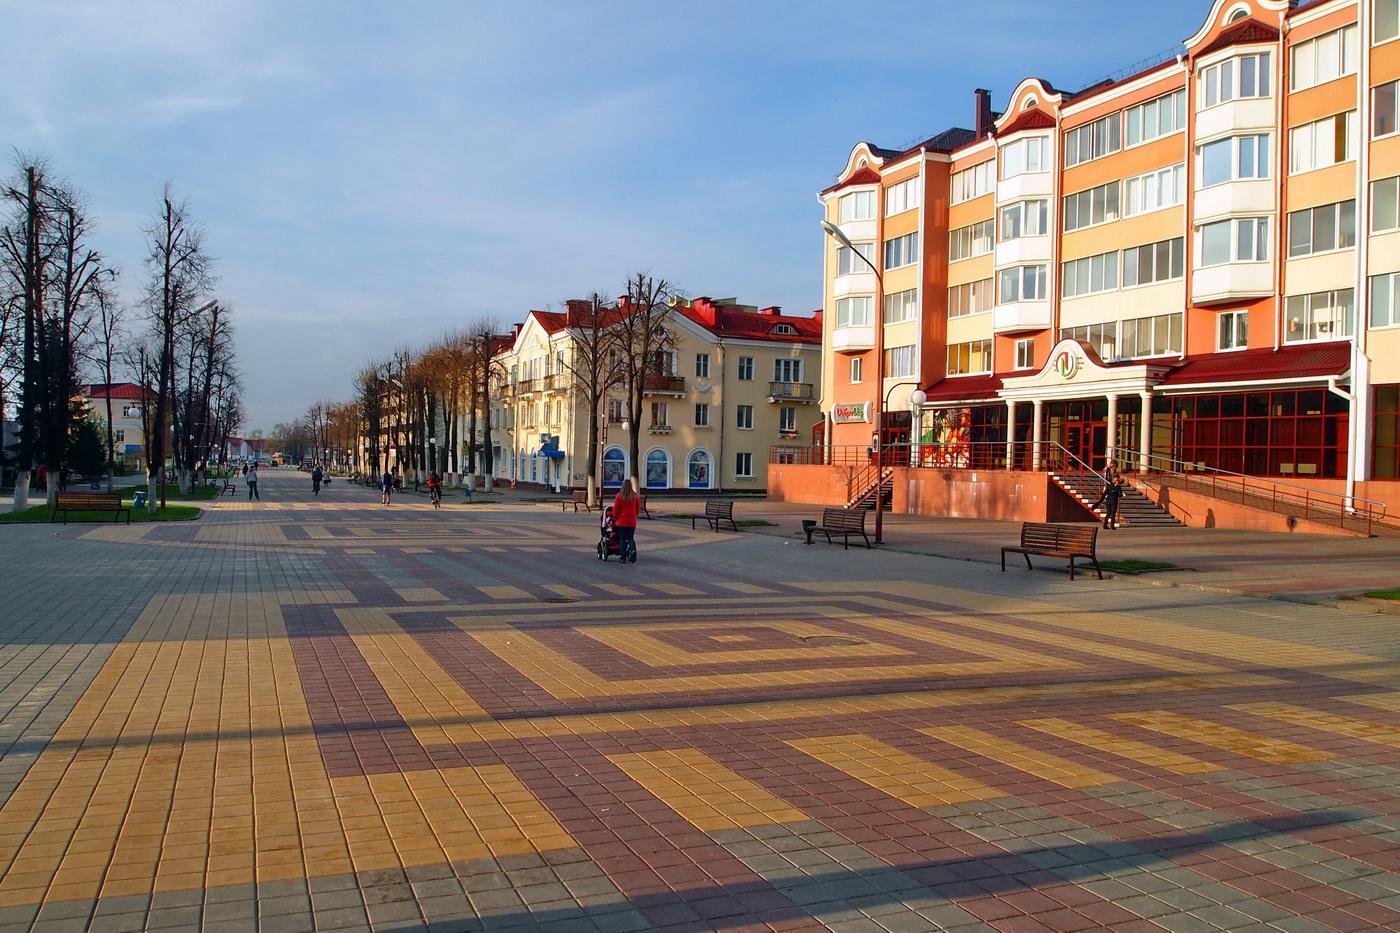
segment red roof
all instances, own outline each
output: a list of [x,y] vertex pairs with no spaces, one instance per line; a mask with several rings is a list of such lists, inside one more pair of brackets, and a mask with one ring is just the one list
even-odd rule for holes
[[1213,383],[1334,377],[1346,372],[1350,364],[1350,344],[1346,341],[1285,346],[1276,351],[1270,347],[1234,352],[1217,352],[1188,357],[1162,380],[1161,386],[1184,386]]
[[877,171],[867,164],[854,172],[849,178],[830,187],[821,193],[824,194],[850,186],[870,184],[878,184],[881,177]]
[[997,398],[997,393],[1002,387],[1002,377],[989,374],[972,376],[960,376],[946,377],[932,384],[925,390],[927,401],[932,402],[990,399]]
[[997,131],[996,135],[1000,137],[1027,130],[1053,128],[1056,124],[1055,119],[1044,111],[1033,109],[1024,112],[1011,121],[1007,126]]
[[1260,42],[1276,42],[1280,36],[1278,28],[1253,19],[1246,19],[1226,27],[1213,41],[1203,48],[1194,51],[1193,56],[1199,57],[1227,47],[1240,44]]
[[87,387],[87,395],[91,398],[98,399],[107,398],[127,400],[148,400],[154,397],[152,390],[146,389],[135,383],[126,382],[111,384],[94,384]]
[[566,324],[566,313],[535,310],[531,310],[530,315],[535,317],[547,333],[552,335],[565,328]]
[[731,305],[717,304],[707,297],[699,297],[687,303],[679,303],[674,307],[675,312],[721,337],[763,341],[809,344],[821,344],[822,324],[820,317],[800,317],[783,315],[777,306],[754,311]]

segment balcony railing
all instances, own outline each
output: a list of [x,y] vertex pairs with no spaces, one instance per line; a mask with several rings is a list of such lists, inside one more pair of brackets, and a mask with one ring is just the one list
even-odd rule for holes
[[786,382],[770,382],[769,386],[768,397],[770,401],[799,401],[810,402],[815,401],[814,383]]
[[686,391],[685,377],[673,375],[649,374],[644,377],[644,389],[648,392],[657,392],[682,394]]
[[671,433],[671,426],[668,424],[653,424],[649,426],[649,433],[655,435],[667,435]]
[[522,394],[533,392],[539,389],[539,380],[529,379],[523,379],[518,382],[518,392]]

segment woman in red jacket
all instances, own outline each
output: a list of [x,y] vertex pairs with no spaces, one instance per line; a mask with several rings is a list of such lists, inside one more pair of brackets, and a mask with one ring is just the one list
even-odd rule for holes
[[620,562],[636,562],[635,532],[637,527],[640,510],[640,498],[630,477],[617,494],[613,504],[613,519],[619,536],[620,552]]

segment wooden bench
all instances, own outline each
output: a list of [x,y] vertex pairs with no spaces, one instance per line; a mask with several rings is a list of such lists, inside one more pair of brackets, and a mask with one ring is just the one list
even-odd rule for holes
[[1027,522],[1022,524],[1019,546],[1006,546],[1001,549],[1001,564],[1004,572],[1007,552],[1020,553],[1025,557],[1028,568],[1033,570],[1029,555],[1034,554],[1069,559],[1070,580],[1074,580],[1076,559],[1083,558],[1090,560],[1100,580],[1103,576],[1096,557],[1097,523],[1091,525],[1079,524],[1058,524]]
[[566,511],[571,504],[576,513],[582,504],[584,511],[591,511],[588,502],[588,489],[573,489],[570,498],[561,502],[561,511]]
[[854,534],[858,534],[864,539],[867,549],[871,549],[872,545],[865,530],[865,518],[870,513],[866,511],[841,508],[828,508],[823,511],[821,523],[812,531],[825,533],[828,544],[832,543],[832,534],[840,534],[843,538],[843,547],[849,549],[849,537]]
[[648,506],[648,495],[646,491],[639,492],[639,513],[648,519],[652,519]]
[[69,511],[92,512],[105,512],[109,511],[114,513],[114,523],[120,520],[122,513],[126,513],[126,521],[130,525],[130,509],[123,505],[121,495],[116,493],[58,493],[56,500],[56,504],[51,517],[51,524],[61,512],[64,517],[63,524],[67,523]]
[[223,478],[222,494],[235,494],[237,489],[236,485],[231,478]]
[[[706,500],[703,518],[715,532],[719,532],[721,523],[728,522],[731,526],[732,530],[736,532],[740,531],[733,517],[734,500],[715,500]],[[703,516],[691,516],[692,528],[697,527],[697,522]]]

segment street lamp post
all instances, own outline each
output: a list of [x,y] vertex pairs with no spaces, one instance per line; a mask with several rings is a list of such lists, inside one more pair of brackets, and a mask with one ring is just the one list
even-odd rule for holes
[[436,472],[437,461],[436,458],[436,448],[437,440],[434,434],[428,440],[430,446],[429,457],[429,472]]
[[[874,539],[876,544],[883,544],[883,473],[885,444],[882,434],[877,431],[875,448],[876,456],[876,493]],[[910,395],[911,410],[923,405],[927,398],[926,393],[917,387]],[[907,381],[894,384],[882,396],[882,412],[888,404],[889,396],[895,388],[908,385],[917,385],[917,383]],[[913,441],[912,417],[911,419],[911,444]]]

